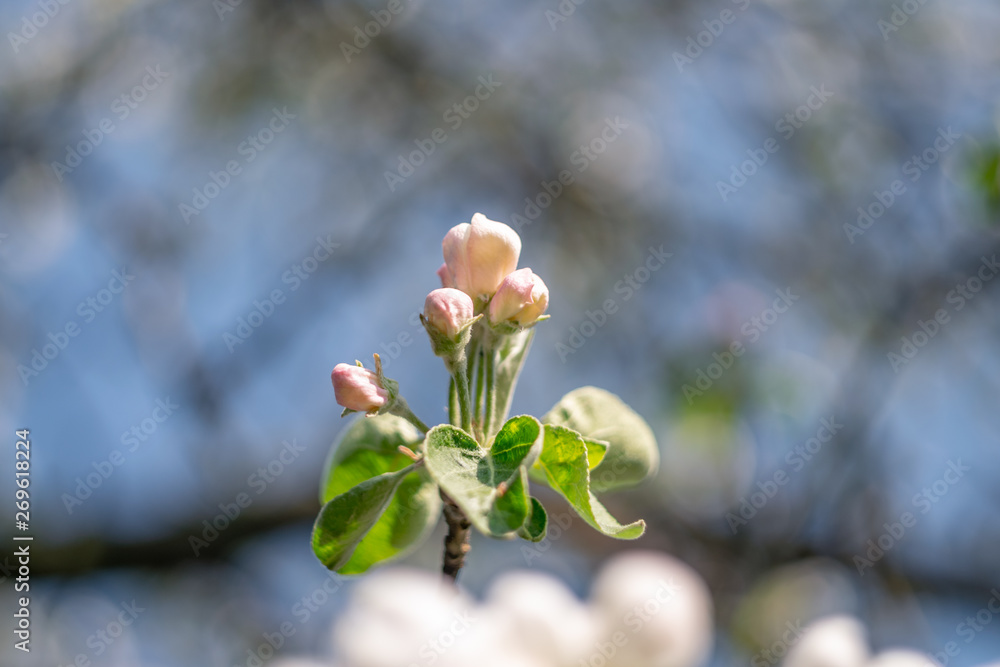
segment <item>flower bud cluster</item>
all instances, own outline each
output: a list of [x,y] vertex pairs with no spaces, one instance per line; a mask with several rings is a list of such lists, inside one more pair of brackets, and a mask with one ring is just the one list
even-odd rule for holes
[[502,223],[490,220],[480,213],[472,216],[472,221],[455,226],[445,236],[442,245],[445,262],[438,271],[443,287],[457,289],[470,297],[477,313],[487,311],[490,325],[507,323],[526,328],[536,323],[546,310],[548,303],[548,290],[544,282],[528,268],[517,270],[522,241],[513,229]]
[[[482,348],[490,355],[497,338],[516,333],[533,326],[544,319],[549,297],[547,285],[529,268],[517,268],[521,250],[521,238],[511,227],[477,212],[469,222],[451,227],[442,241],[444,262],[437,272],[443,287],[431,291],[426,298],[421,320],[429,335],[434,353],[445,360],[451,372],[465,363],[466,348],[476,339],[471,348]],[[348,411],[364,412],[371,415],[394,410],[396,383],[383,377],[378,362],[375,373],[364,368],[359,365],[339,364],[334,368],[332,376],[337,402]]]

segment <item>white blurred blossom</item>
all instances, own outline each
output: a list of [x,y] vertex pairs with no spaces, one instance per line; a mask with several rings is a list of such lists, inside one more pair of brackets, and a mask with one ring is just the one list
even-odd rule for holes
[[587,656],[596,631],[592,612],[559,581],[551,576],[530,572],[517,572],[500,577],[491,587],[486,598],[486,605],[505,632],[504,642],[508,645],[519,643],[530,653],[541,658],[552,667],[574,667]]
[[597,655],[607,657],[607,667],[694,667],[707,661],[712,642],[713,628],[712,603],[706,585],[690,567],[664,554],[652,552],[629,552],[610,561],[598,576],[593,589],[591,603],[603,626],[594,649],[594,660],[586,664],[602,664]]
[[791,650],[783,663],[783,667],[940,667],[937,663],[921,653],[910,650],[890,650],[869,658],[864,628],[857,620],[844,616],[833,616],[818,621],[807,629],[801,641]]
[[412,664],[440,663],[439,656],[447,653],[476,622],[474,606],[463,593],[448,584],[436,573],[404,568],[382,569],[364,578],[356,587],[350,606],[335,629],[335,641],[346,667],[405,667]]
[[784,662],[784,667],[864,667],[869,658],[869,654],[864,627],[856,620],[847,616],[831,616],[817,622],[808,628],[800,641],[789,652]]
[[556,578],[535,572],[513,572],[496,579],[480,605],[446,583],[435,573],[400,568],[380,570],[361,581],[334,632],[334,643],[343,667],[510,667],[698,667],[706,660],[712,640],[711,602],[706,586],[690,568],[666,555],[640,551],[612,559],[597,576],[591,600],[582,602]]
[[868,667],[938,667],[937,663],[919,652],[906,650],[892,650],[880,654],[868,663]]

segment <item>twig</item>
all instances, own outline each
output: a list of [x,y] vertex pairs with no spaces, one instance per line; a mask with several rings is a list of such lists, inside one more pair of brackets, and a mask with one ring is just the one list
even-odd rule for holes
[[445,577],[453,582],[457,580],[458,574],[464,564],[465,557],[470,549],[469,539],[471,523],[462,510],[442,489],[440,494],[444,504],[443,513],[449,529],[444,541],[444,551],[442,571]]

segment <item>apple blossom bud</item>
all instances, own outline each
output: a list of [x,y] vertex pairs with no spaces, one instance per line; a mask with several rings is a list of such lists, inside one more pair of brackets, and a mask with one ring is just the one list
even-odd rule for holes
[[460,332],[470,324],[474,317],[474,307],[472,299],[465,293],[453,288],[442,288],[431,291],[425,300],[424,317],[428,325],[450,339],[456,338]]
[[475,300],[494,294],[504,277],[516,269],[521,247],[520,237],[513,229],[502,223],[490,220],[480,213],[475,213],[470,223],[463,223],[452,228],[445,237],[442,244],[445,263],[456,288],[460,289]]
[[334,368],[331,376],[337,403],[349,410],[369,413],[384,407],[389,400],[389,392],[382,387],[376,374],[360,366],[341,363]]
[[542,279],[533,273],[529,267],[512,272],[506,276],[501,283],[489,306],[489,320],[493,325],[510,320],[523,327],[535,323],[548,307],[548,290]]
[[446,264],[444,262],[436,272],[441,281],[443,288],[454,288],[455,284],[454,279]]

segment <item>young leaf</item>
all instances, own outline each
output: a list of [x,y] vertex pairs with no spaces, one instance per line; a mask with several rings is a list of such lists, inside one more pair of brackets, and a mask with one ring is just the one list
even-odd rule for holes
[[518,416],[507,421],[497,435],[490,450],[485,450],[467,433],[450,425],[439,425],[428,432],[426,442],[426,465],[431,476],[465,513],[476,528],[485,534],[494,537],[508,537],[525,523],[530,510],[526,467],[533,463],[541,448],[541,426],[535,418],[528,416]]
[[544,474],[550,486],[566,498],[580,516],[590,525],[606,535],[620,539],[636,539],[645,532],[645,522],[640,520],[623,526],[607,511],[590,490],[590,473],[587,456],[587,446],[580,434],[561,426],[545,425],[544,430],[544,446],[536,464]]
[[609,447],[609,443],[599,440],[583,438],[586,447],[588,464],[590,470],[595,469],[603,460]]
[[513,396],[513,391],[534,337],[534,329],[527,329],[518,333],[503,337],[501,346],[497,354],[497,360],[495,369],[496,379],[496,393],[495,402],[497,423],[507,419]]
[[535,498],[531,496],[530,501],[531,505],[528,517],[523,525],[518,530],[518,535],[527,540],[534,542],[538,542],[545,538],[547,531],[547,515],[546,511],[539,501]]
[[[368,480],[383,474],[403,470],[413,461],[397,449],[401,445],[417,450],[422,438],[417,429],[404,419],[391,415],[358,418],[349,426],[331,451],[324,469],[324,478],[321,484],[321,503],[326,503]],[[356,545],[352,556],[337,569],[344,574],[360,574],[376,564],[408,554],[425,540],[439,520],[441,504],[437,486],[422,468],[404,477],[379,518]]]
[[608,443],[606,454],[591,474],[591,488],[595,493],[634,486],[655,473],[659,465],[659,453],[653,433],[646,421],[615,395],[600,388],[587,386],[575,390],[565,395],[542,419],[543,423],[568,427],[580,433],[585,440],[604,441]]
[[441,513],[441,501],[437,485],[431,479],[426,470],[422,469],[411,473],[403,479],[382,515],[358,544],[349,561],[338,571],[342,574],[361,574],[373,566],[408,554],[425,541],[439,521]]
[[312,541],[314,553],[329,569],[339,570],[346,565],[357,547],[383,514],[401,483],[417,466],[412,465],[399,471],[382,474],[367,480],[330,500],[322,509],[314,526]]
[[323,477],[320,486],[320,503],[325,503],[365,480],[387,472],[400,470],[412,463],[411,459],[399,451],[400,444],[415,450],[422,439],[418,430],[406,420],[389,414],[375,417],[357,417],[343,432],[331,449],[324,467]]

